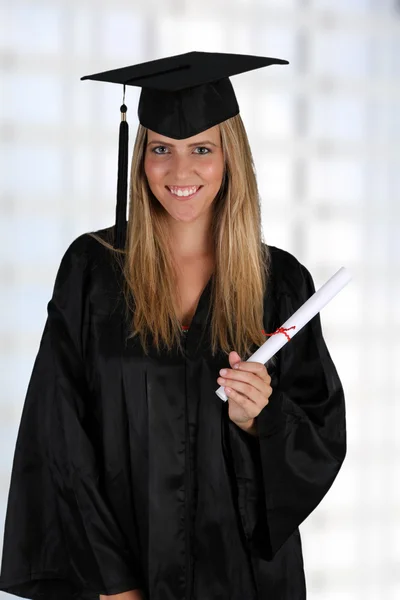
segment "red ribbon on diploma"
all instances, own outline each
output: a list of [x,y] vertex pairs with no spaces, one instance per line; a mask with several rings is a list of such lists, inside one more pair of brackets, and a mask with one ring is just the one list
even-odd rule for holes
[[291,339],[289,335],[286,332],[292,329],[295,329],[296,327],[297,326],[292,326],[288,328],[280,327],[274,332],[272,333],[266,333],[263,329],[263,333],[267,336],[271,336],[279,333],[283,333],[287,338],[288,341],[292,340]]
[[[289,342],[291,339],[289,335],[286,332],[292,329],[296,329],[296,326],[292,326],[288,328],[279,327],[275,332],[271,333],[267,333],[263,330],[262,329],[262,333],[267,336],[271,336],[279,333],[283,333],[286,337]],[[181,326],[182,330],[186,331],[189,330],[189,326]]]

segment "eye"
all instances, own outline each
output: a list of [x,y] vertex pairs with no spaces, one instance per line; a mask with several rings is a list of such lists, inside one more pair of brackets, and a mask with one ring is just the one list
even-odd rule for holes
[[154,152],[156,154],[165,154],[165,152],[156,152],[156,150],[160,149],[158,148],[162,148],[166,149],[166,146],[160,146],[153,148],[152,152]]
[[206,153],[202,152],[203,153],[197,153],[200,154],[207,154],[211,152],[208,148],[204,147],[196,147],[196,151],[198,149],[206,150],[207,151]]

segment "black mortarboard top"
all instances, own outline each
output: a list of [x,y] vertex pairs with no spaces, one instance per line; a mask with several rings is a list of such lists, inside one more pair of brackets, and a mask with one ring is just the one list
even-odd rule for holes
[[[238,74],[273,64],[289,64],[287,60],[249,55],[193,51],[184,54],[163,58],[80,78],[120,84],[124,86],[129,85],[142,87],[138,108],[138,116],[140,124],[162,135],[176,139],[184,139],[195,135],[220,123],[238,114],[239,106],[229,77]],[[122,103],[119,145],[116,221],[114,248],[125,248],[127,191],[128,151],[128,125],[126,121],[126,105]]]

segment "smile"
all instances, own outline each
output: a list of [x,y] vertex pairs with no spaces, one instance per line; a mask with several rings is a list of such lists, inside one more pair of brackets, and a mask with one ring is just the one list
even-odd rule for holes
[[182,199],[188,199],[194,197],[199,191],[203,186],[186,186],[185,187],[179,186],[165,186],[168,190],[175,198]]

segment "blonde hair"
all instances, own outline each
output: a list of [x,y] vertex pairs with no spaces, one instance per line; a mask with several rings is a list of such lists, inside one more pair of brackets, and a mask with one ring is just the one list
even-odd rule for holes
[[[238,115],[219,124],[225,167],[224,177],[219,191],[213,202],[212,236],[215,254],[215,266],[211,296],[211,351],[214,356],[219,349],[228,354],[234,349],[244,361],[251,355],[251,345],[261,346],[265,341],[263,330],[263,299],[269,277],[270,255],[268,247],[262,240],[260,203],[252,154],[242,118]],[[114,252],[117,258],[126,257],[120,264],[124,274],[124,293],[128,316],[131,320],[131,338],[138,334],[144,353],[148,354],[146,336],[150,333],[158,351],[162,343],[171,351],[175,342],[182,353],[182,329],[175,309],[176,273],[171,252],[165,210],[151,192],[144,169],[144,159],[147,140],[147,129],[139,124],[131,164],[129,215],[125,250],[118,250],[95,234],[90,234]]]

